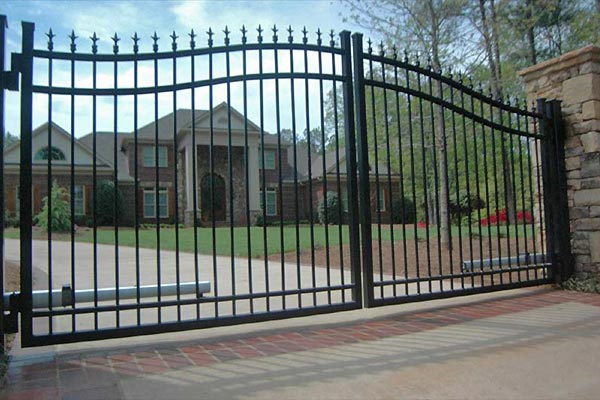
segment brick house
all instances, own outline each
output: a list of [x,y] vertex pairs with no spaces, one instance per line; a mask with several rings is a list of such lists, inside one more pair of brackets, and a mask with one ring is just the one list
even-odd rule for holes
[[[34,130],[32,138],[33,152],[33,199],[34,215],[40,211],[43,197],[47,195],[48,171],[48,157],[52,166],[52,180],[70,191],[73,153],[75,212],[77,222],[81,223],[91,216],[92,210],[94,148],[95,147],[97,180],[114,181],[116,172],[117,187],[123,193],[125,208],[121,221],[123,225],[133,225],[136,211],[139,223],[174,222],[176,209],[182,222],[191,227],[195,216],[198,224],[210,224],[213,214],[217,225],[228,223],[233,219],[235,225],[246,224],[248,215],[252,224],[256,217],[263,214],[262,205],[264,199],[266,220],[295,220],[297,207],[299,220],[309,220],[311,200],[315,213],[326,190],[339,192],[343,207],[347,207],[347,181],[344,151],[321,154],[310,153],[311,168],[309,169],[309,153],[306,145],[293,146],[287,142],[278,143],[277,135],[265,133],[261,136],[261,129],[225,102],[213,108],[211,137],[211,113],[206,110],[178,110],[138,129],[135,133],[102,132],[91,133],[74,140],[71,149],[71,135],[58,125],[46,123]],[[5,149],[6,169],[4,180],[7,190],[7,209],[12,212],[18,210],[19,142]],[[383,222],[389,221],[390,183],[394,196],[399,193],[398,174],[388,173],[384,166],[379,166],[379,205]],[[376,178],[372,174],[371,208],[377,211]],[[137,176],[138,204],[134,204]],[[209,151],[212,142],[212,171]],[[51,147],[47,146],[49,132],[51,136]]]

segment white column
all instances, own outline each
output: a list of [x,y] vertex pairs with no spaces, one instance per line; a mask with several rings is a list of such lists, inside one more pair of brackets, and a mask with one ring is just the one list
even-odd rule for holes
[[193,156],[192,145],[188,144],[185,148],[185,159],[186,165],[185,169],[186,175],[185,183],[186,191],[186,211],[193,211],[193,192],[194,188],[193,181],[193,162],[192,158]]
[[258,142],[259,141],[255,140],[249,143],[248,155],[249,171],[249,180],[248,184],[249,189],[250,211],[260,211],[260,191],[259,168]]

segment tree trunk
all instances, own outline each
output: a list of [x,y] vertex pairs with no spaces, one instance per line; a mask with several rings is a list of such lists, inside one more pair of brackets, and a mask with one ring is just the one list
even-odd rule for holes
[[529,57],[531,65],[537,64],[537,58],[535,42],[534,28],[534,24],[532,20],[532,6],[533,8],[532,0],[526,0],[526,11],[525,9],[527,28],[527,38],[529,53]]
[[[435,128],[436,134],[436,139],[434,146],[439,152],[438,166],[439,174],[438,178],[440,183],[439,188],[439,214],[440,240],[443,245],[449,252],[452,248],[450,224],[449,203],[448,177],[447,166],[447,157],[444,124],[444,116],[442,106],[436,106],[436,111],[438,123]],[[430,16],[432,30],[431,30],[432,66],[435,71],[440,70],[439,43],[440,41],[438,27],[438,20],[432,0],[429,0],[427,5]],[[441,81],[435,85],[435,96],[441,99],[442,93]]]
[[[490,3],[492,19],[491,30],[488,22],[486,11],[486,0],[479,0],[479,7],[482,25],[482,32],[490,71],[493,94],[496,99],[502,99],[502,90],[499,53],[498,38],[496,34],[492,34],[490,30],[495,31],[495,10],[493,0]],[[507,213],[508,222],[513,225],[516,221],[515,198],[512,181],[512,168],[511,161],[506,149],[506,138],[504,133],[501,133],[501,156],[503,177],[505,206]]]

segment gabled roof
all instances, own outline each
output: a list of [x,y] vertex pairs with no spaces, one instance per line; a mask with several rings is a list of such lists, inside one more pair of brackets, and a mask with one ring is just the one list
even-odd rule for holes
[[[64,136],[68,141],[72,141],[72,136],[65,130],[54,122],[45,122],[32,131],[32,139],[39,135],[47,132],[50,125],[52,134],[58,134]],[[75,138],[74,143],[79,149],[93,158],[93,150],[79,139]],[[11,153],[20,147],[21,140],[19,140],[6,148],[4,152],[6,158]],[[113,166],[109,159],[105,158],[98,151],[96,155],[96,159],[106,166],[111,167]]]
[[[236,118],[243,121],[246,120],[248,124],[248,131],[256,131],[260,132],[260,127],[258,126],[248,118],[244,118],[244,115],[234,108],[235,107],[229,106],[226,102],[222,102],[214,107],[212,113],[213,115],[224,109],[229,109],[231,113],[232,119]],[[209,118],[211,113],[207,110],[199,110],[203,112],[195,118],[195,122],[197,126]],[[187,130],[192,129],[192,124],[191,119],[190,122],[183,128]]]
[[[110,160],[110,166],[114,169],[114,132],[96,132],[96,153],[99,158]],[[126,180],[133,180],[129,173],[129,167],[128,156],[120,149],[125,138],[129,138],[132,134],[124,133],[117,133],[117,177],[119,181]],[[84,144],[93,150],[93,133],[89,133],[79,139],[79,142]]]
[[[209,113],[207,110],[195,110],[193,114],[191,109],[179,109],[174,112],[172,112],[158,119],[156,122],[158,126],[158,140],[173,140],[173,132],[174,122],[176,122],[178,131],[192,123],[192,114],[196,120]],[[155,138],[155,122],[153,121],[137,129],[137,139],[147,140],[145,139],[154,140]],[[131,137],[132,140],[134,137],[133,131]]]
[[[325,153],[325,170],[327,174],[337,174],[337,155],[335,150]],[[320,154],[313,158],[311,166],[312,177],[314,180],[323,176],[323,155]],[[398,175],[395,171],[388,169],[386,164],[379,163],[377,167],[378,167],[379,176],[382,177],[387,176],[389,171],[390,175],[393,176]],[[346,174],[345,162],[346,158],[344,149],[340,149],[339,154],[340,171],[339,169],[340,176]],[[371,165],[369,169],[370,174],[375,174],[375,168]]]

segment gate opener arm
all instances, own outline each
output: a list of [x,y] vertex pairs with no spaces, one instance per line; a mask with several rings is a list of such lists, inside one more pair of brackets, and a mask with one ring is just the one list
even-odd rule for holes
[[[157,285],[132,286],[115,288],[101,288],[97,290],[92,289],[72,290],[71,285],[63,285],[62,289],[55,289],[50,293],[46,290],[32,291],[32,309],[49,309],[49,302],[54,307],[64,307],[73,306],[77,303],[89,303],[95,300],[102,301],[110,301],[116,299],[117,293],[120,299],[136,299],[139,292],[139,297],[156,297],[160,289],[161,296],[190,295],[196,294],[200,297],[211,291],[210,281],[202,281],[198,282],[188,282],[177,284],[173,283]],[[18,329],[18,314],[22,307],[20,292],[4,295],[4,307],[8,314],[3,314],[6,333],[16,333]]]

